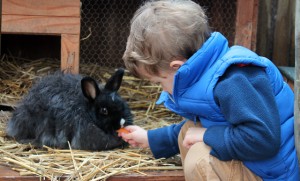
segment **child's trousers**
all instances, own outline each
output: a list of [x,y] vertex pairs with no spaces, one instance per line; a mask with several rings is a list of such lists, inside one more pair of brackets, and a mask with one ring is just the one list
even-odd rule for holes
[[185,180],[188,181],[219,181],[217,180],[226,181],[261,181],[262,179],[254,174],[246,167],[245,167],[241,161],[234,160],[228,161],[221,161],[215,157],[210,154],[211,148],[204,143],[205,142],[200,142],[195,144],[189,149],[182,146],[182,143],[187,130],[191,127],[198,127],[202,126],[198,123],[196,125],[191,121],[187,121],[182,127],[178,137],[178,141],[179,145],[182,162],[184,170]]

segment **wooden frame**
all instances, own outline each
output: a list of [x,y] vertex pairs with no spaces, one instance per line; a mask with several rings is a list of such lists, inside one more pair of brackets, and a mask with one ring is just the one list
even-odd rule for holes
[[[146,175],[137,174],[125,175],[124,174],[113,176],[107,179],[107,181],[131,181],[129,180],[141,181],[185,181],[182,169],[181,171],[148,171]],[[0,180],[3,181],[17,180],[28,181],[35,181],[44,180],[44,179],[44,178],[37,176],[20,176],[18,172],[14,171],[7,167],[4,167],[0,165]],[[63,180],[63,179],[64,178],[60,179]],[[45,180],[49,180],[47,179],[45,179]]]
[[35,0],[2,0],[2,21],[1,34],[27,34],[54,35],[61,36],[61,69],[68,70],[73,73],[78,73],[79,69],[80,23],[80,0],[39,0],[38,2]]
[[[80,33],[80,0],[39,0],[44,2],[40,4],[35,0],[3,0],[2,25],[2,33],[56,35],[61,36],[61,68],[70,70],[74,73],[79,73],[79,55]],[[258,0],[237,0],[236,25],[235,44],[244,46],[255,51],[256,47],[256,34],[257,22]],[[134,180],[138,181],[142,180],[179,181],[184,181],[184,175],[182,170],[172,171],[147,172],[147,176],[135,175],[122,175],[114,176],[108,179],[110,181],[121,181]],[[40,177],[36,176],[21,176],[16,172],[6,167],[0,166],[0,180],[28,180],[26,181],[40,180]],[[32,5],[29,9],[28,4]],[[65,4],[65,6],[60,5]]]

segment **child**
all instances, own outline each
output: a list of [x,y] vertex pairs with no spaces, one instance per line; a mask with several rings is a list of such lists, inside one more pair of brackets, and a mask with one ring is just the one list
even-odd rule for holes
[[158,101],[174,112],[187,119],[183,122],[165,127],[146,131],[138,126],[127,126],[128,134],[118,134],[131,145],[144,148],[149,146],[155,158],[168,157],[180,153],[186,180],[299,180],[298,163],[294,141],[294,117],[293,113],[294,95],[292,91],[284,81],[276,66],[269,60],[241,46],[228,47],[228,41],[222,34],[210,31],[205,13],[199,5],[190,0],[163,0],[147,2],[137,10],[131,22],[131,29],[123,59],[127,68],[136,76],[161,84],[163,91]]

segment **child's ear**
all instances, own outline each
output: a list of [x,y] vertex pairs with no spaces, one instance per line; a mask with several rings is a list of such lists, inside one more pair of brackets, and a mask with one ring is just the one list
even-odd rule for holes
[[174,70],[178,70],[184,63],[184,61],[179,60],[175,60],[171,62],[170,63],[170,67]]

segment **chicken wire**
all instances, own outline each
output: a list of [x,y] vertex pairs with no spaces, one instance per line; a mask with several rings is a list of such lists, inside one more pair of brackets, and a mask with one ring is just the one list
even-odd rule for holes
[[[81,0],[82,4],[81,11],[81,25],[80,60],[83,63],[91,63],[110,68],[122,67],[123,65],[122,56],[125,50],[126,42],[129,32],[130,21],[138,7],[145,1],[143,0]],[[234,43],[235,30],[236,8],[236,1],[224,0],[194,0],[206,10],[207,15],[209,18],[209,23],[213,31],[218,31],[224,34],[228,38],[230,46]]]

